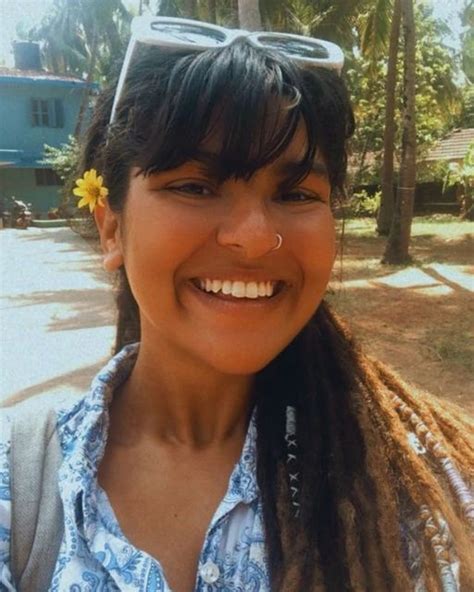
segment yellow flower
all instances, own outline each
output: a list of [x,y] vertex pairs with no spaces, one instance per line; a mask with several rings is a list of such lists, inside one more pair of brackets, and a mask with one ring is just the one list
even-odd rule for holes
[[103,200],[108,196],[108,189],[103,184],[103,176],[97,176],[97,172],[94,168],[84,173],[83,177],[76,181],[77,186],[73,190],[74,195],[81,197],[80,201],[78,203],[79,208],[86,206],[89,206],[90,212],[92,213],[98,204],[101,208],[104,204]]

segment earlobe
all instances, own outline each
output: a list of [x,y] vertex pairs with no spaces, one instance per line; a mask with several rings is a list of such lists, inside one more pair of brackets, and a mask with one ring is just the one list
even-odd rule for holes
[[116,271],[123,263],[122,243],[121,239],[119,215],[111,210],[107,201],[103,207],[96,207],[94,211],[95,221],[99,232],[101,245],[103,253],[103,266],[108,271]]

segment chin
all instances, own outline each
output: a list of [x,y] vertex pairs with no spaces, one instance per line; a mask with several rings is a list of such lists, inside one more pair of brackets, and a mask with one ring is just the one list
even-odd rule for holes
[[254,375],[266,366],[284,349],[285,345],[280,348],[270,351],[263,347],[258,349],[253,348],[236,351],[235,346],[228,350],[212,351],[214,352],[207,351],[205,357],[207,364],[223,374],[236,375]]

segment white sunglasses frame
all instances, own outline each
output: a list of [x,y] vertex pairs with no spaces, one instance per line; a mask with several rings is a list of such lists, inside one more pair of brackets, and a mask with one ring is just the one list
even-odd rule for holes
[[[322,67],[334,70],[340,75],[344,62],[344,55],[340,47],[331,42],[304,36],[277,32],[253,32],[237,29],[228,29],[214,24],[196,20],[168,17],[143,15],[133,18],[131,25],[131,36],[120,73],[112,107],[109,125],[113,124],[117,106],[121,96],[131,60],[137,44],[142,43],[149,45],[155,45],[167,48],[182,48],[196,51],[228,46],[238,38],[244,38],[254,46],[265,49],[273,49],[258,40],[262,37],[280,39],[290,39],[316,45],[321,46],[328,52],[328,58],[318,58],[290,55],[291,59],[297,63]],[[220,43],[211,38],[207,45],[205,41],[198,43],[189,43],[177,39],[173,36],[169,35],[162,31],[154,31],[151,26],[156,23],[162,24],[189,25],[215,32],[226,37]],[[276,50],[284,54],[284,50]]]

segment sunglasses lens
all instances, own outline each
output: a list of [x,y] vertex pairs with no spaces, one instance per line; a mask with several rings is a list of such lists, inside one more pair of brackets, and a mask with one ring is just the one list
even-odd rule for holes
[[226,39],[226,35],[219,31],[199,25],[181,23],[177,24],[156,22],[151,24],[151,29],[175,41],[188,44],[195,44],[199,46],[209,47],[214,45],[219,47]]
[[286,37],[281,37],[260,35],[257,40],[264,46],[268,48],[277,50],[291,57],[298,58],[325,59],[329,59],[329,53],[327,49],[316,42],[312,43]]

